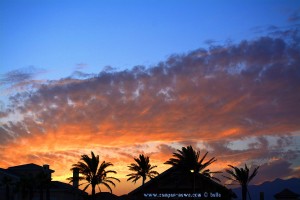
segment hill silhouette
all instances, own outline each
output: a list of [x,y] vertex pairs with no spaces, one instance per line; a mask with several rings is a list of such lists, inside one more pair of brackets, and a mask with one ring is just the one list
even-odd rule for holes
[[[252,200],[253,199],[259,199],[260,192],[264,192],[264,199],[267,200],[274,200],[274,196],[275,194],[280,192],[286,188],[298,194],[300,193],[300,178],[293,178],[285,180],[279,179],[279,178],[270,182],[270,181],[265,182],[259,185],[250,185],[248,188],[250,192]],[[238,197],[238,199],[241,199],[241,188],[234,188],[233,190]]]

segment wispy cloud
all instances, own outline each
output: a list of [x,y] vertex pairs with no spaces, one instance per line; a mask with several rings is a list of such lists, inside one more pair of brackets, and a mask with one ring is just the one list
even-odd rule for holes
[[41,73],[45,73],[45,70],[41,69],[39,69],[33,66],[28,66],[30,67],[22,68],[8,72],[5,74],[1,74],[0,77],[0,85],[11,85],[18,84],[22,82],[26,82],[33,79],[36,75]]
[[3,91],[8,95],[14,95],[20,92],[27,92],[30,90],[34,90],[40,86],[45,81],[41,80],[35,79],[37,75],[39,75],[43,73],[46,73],[46,70],[40,69],[33,66],[29,66],[29,67],[22,68],[15,70],[10,71],[4,74],[0,74],[0,84],[4,89]]
[[79,63],[75,65],[75,70],[82,70],[88,67],[88,64],[84,63]]
[[90,74],[79,71],[74,71],[69,78],[70,79],[84,79],[91,78],[97,76],[94,74]]
[[288,21],[291,22],[299,22],[300,20],[300,8],[296,9],[298,10],[293,11],[289,17],[288,16]]

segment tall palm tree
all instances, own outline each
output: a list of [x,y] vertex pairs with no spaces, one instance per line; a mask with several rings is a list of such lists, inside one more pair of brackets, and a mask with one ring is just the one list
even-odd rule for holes
[[256,176],[258,172],[259,166],[255,168],[251,174],[250,176],[250,171],[246,164],[245,163],[245,168],[241,168],[235,167],[231,165],[227,165],[233,170],[227,169],[226,172],[231,175],[231,177],[223,176],[226,178],[233,181],[233,182],[237,182],[241,185],[242,189],[242,198],[243,200],[247,200],[247,192],[250,198],[251,199],[250,195],[248,191],[248,185],[252,179]]
[[[74,163],[72,169],[70,170],[79,169],[79,173],[83,176],[79,176],[79,181],[80,181],[84,180],[85,182],[79,185],[87,184],[85,185],[84,192],[90,185],[92,188],[92,198],[94,198],[95,194],[95,189],[97,185],[99,190],[101,193],[100,185],[102,184],[109,189],[112,194],[112,191],[110,184],[111,185],[115,187],[115,185],[114,181],[116,181],[120,182],[120,180],[114,177],[109,176],[112,172],[112,174],[116,174],[117,172],[113,170],[107,170],[108,167],[113,166],[113,163],[103,161],[99,166],[99,155],[95,156],[93,152],[91,152],[91,158],[87,155],[82,155],[80,161],[77,161],[79,162],[75,164]],[[69,182],[74,182],[73,177],[71,177],[67,179],[71,181]]]
[[151,166],[149,157],[147,156],[145,157],[142,153],[141,155],[140,153],[139,158],[134,158],[134,159],[136,163],[131,163],[128,167],[130,168],[128,169],[132,171],[135,173],[128,174],[129,178],[128,177],[127,181],[132,180],[132,182],[137,183],[135,182],[141,178],[142,178],[142,184],[143,186],[145,182],[147,177],[151,179],[158,175],[159,174],[158,172],[153,170],[153,169],[157,167],[156,165],[152,166]]
[[191,145],[190,146],[184,147],[183,146],[181,150],[177,149],[177,152],[173,153],[173,158],[171,158],[163,164],[168,164],[178,168],[180,170],[184,172],[189,172],[196,173],[194,174],[200,173],[207,177],[215,180],[220,181],[218,178],[211,176],[215,173],[222,173],[220,172],[213,172],[206,168],[217,160],[213,157],[207,161],[205,163],[204,160],[209,152],[206,152],[204,156],[200,159],[200,151],[195,151]]

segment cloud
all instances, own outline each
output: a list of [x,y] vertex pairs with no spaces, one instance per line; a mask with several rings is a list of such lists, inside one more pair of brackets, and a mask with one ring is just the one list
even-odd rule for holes
[[259,173],[253,180],[252,184],[260,184],[266,181],[271,181],[277,178],[285,178],[295,177],[294,174],[294,170],[292,167],[292,163],[288,161],[281,159],[272,160],[271,161],[260,166],[258,173]]
[[295,11],[288,17],[288,21],[291,22],[298,22],[300,19],[300,9],[299,9]]
[[[131,70],[117,71],[105,70],[94,76],[81,79],[69,77],[56,81],[43,82],[34,92],[20,92],[10,98],[10,109],[5,113],[1,114],[0,145],[4,153],[0,156],[2,165],[7,166],[21,162],[51,162],[57,169],[57,176],[64,176],[63,166],[69,166],[78,160],[81,154],[95,149],[101,153],[103,159],[113,160],[120,171],[125,175],[127,163],[140,153],[147,153],[161,169],[167,168],[162,163],[172,156],[172,152],[183,145],[193,144],[202,151],[209,150],[209,156],[215,156],[219,163],[212,168],[223,169],[229,164],[239,165],[245,162],[253,162],[268,163],[275,168],[285,164],[285,175],[291,174],[289,169],[294,167],[286,163],[293,163],[300,157],[297,148],[289,148],[295,137],[292,133],[300,131],[300,58],[300,48],[297,38],[299,33],[295,30],[285,32],[274,37],[268,36],[250,40],[244,40],[237,44],[213,45],[206,49],[201,48],[182,55],[173,55],[165,61],[151,67],[137,66]],[[2,78],[2,82],[13,83],[32,79],[34,73],[15,73],[15,76],[9,74]],[[62,153],[66,158],[65,163],[59,164],[58,160],[62,160]],[[72,152],[68,157],[61,152]],[[275,159],[282,163],[270,162]],[[13,120],[9,116],[19,116]],[[22,158],[18,160],[13,157]]]
[[[228,46],[214,46],[207,50],[200,49],[185,55],[174,55],[166,61],[150,68],[140,67],[125,71],[111,73],[102,71],[97,77],[80,80],[69,78],[43,85],[36,93],[30,94],[24,102],[24,95],[17,95],[11,98],[12,102],[17,102],[14,106],[24,115],[30,115],[26,120],[26,126],[35,127],[41,126],[47,132],[72,124],[82,124],[76,128],[86,127],[91,134],[113,135],[117,138],[132,138],[132,140],[146,141],[147,137],[135,135],[133,139],[132,134],[141,133],[152,138],[184,140],[184,138],[193,139],[201,138],[205,139],[238,138],[246,136],[266,134],[279,134],[299,130],[299,109],[298,103],[300,98],[299,91],[299,60],[297,56],[299,52],[299,47],[278,38],[263,37],[253,41],[243,41],[239,44]],[[40,133],[29,130],[33,135]],[[20,106],[18,102],[25,104]]]
[[30,80],[36,76],[38,74],[43,73],[46,71],[42,69],[39,69],[33,66],[28,66],[30,67],[20,68],[22,69],[13,70],[4,74],[0,75],[0,85],[5,85],[18,84],[22,82],[26,82]]
[[111,66],[107,65],[109,66],[105,66],[103,69],[104,72],[112,72],[118,69]]
[[[43,80],[39,80],[35,79],[36,76],[43,73],[46,73],[46,71],[42,69],[37,68],[33,66],[28,66],[30,67],[26,67],[15,70],[13,70],[4,74],[0,74],[0,86],[5,94],[5,96],[16,95],[21,96],[17,93],[28,93],[34,91],[41,86],[44,82]],[[24,94],[21,95],[24,96]]]
[[75,70],[80,70],[84,69],[88,67],[88,64],[84,63],[79,63],[75,65]]
[[89,74],[79,71],[74,71],[69,78],[70,79],[84,79],[91,78],[95,77],[95,74]]
[[225,161],[229,163],[234,162],[238,165],[242,165],[245,163],[255,163],[259,164],[271,160],[278,159],[290,161],[295,161],[300,155],[300,151],[297,149],[291,149],[290,147],[298,144],[294,142],[297,138],[292,136],[288,136],[268,137],[259,136],[259,137],[245,139],[238,141],[232,141],[225,140],[219,141],[205,142],[204,149],[209,149],[212,156],[217,157],[221,162]]

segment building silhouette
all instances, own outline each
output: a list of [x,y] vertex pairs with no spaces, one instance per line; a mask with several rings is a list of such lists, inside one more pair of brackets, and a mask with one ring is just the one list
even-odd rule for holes
[[0,169],[0,200],[38,200],[42,199],[47,200],[82,200],[86,198],[87,194],[78,188],[78,180],[79,172],[75,170],[73,173],[73,175],[77,181],[74,181],[73,185],[57,181],[52,181],[52,175],[55,171],[51,169],[49,165],[45,165],[41,166],[31,163],[17,166],[13,166],[6,169]]
[[179,171],[177,167],[172,167],[167,170],[151,180],[131,192],[127,195],[127,199],[131,200],[156,199],[179,199],[183,200],[202,199],[208,199],[229,200],[233,199],[237,196],[233,192],[222,185],[203,175],[198,173],[187,172],[183,172]]

